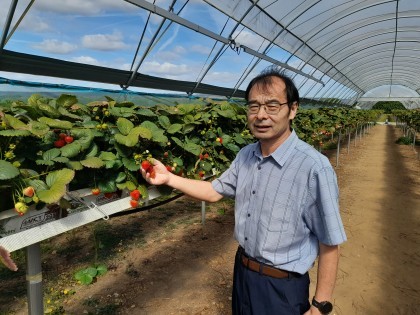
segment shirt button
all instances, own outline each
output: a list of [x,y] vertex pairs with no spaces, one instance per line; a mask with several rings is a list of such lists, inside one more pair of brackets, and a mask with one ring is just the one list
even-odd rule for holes
[[245,237],[245,241],[249,240],[247,239],[249,238]]
[[258,170],[261,170],[261,166],[258,166]]
[[255,189],[253,192],[252,190],[252,194],[255,194],[256,193]]
[[247,216],[250,217],[251,216],[249,212]]

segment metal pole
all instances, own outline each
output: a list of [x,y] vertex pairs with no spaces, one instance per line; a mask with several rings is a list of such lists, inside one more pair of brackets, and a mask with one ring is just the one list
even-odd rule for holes
[[29,314],[32,315],[37,315],[44,314],[43,301],[42,275],[41,258],[41,254],[40,243],[36,243],[26,247],[26,267],[27,273],[26,277],[27,285],[28,306]]
[[348,155],[349,153],[350,148],[351,136],[351,132],[349,127],[348,132],[348,137],[347,150]]
[[339,165],[339,159],[340,147],[341,135],[341,131],[339,131],[338,138],[337,146],[336,159],[336,167],[340,166]]
[[204,226],[205,222],[205,218],[206,206],[206,202],[204,201],[202,201],[202,208],[201,206],[202,214],[202,223]]

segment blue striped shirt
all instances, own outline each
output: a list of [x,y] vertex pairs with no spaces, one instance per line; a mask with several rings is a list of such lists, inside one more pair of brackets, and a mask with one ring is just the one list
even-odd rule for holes
[[327,245],[338,245],[347,240],[339,212],[338,200],[339,196],[336,175],[328,159],[308,144],[299,139],[294,130],[286,141],[269,156],[264,158],[261,152],[259,142],[247,146],[241,149],[229,168],[217,179],[212,182],[213,189],[224,196],[235,199],[235,227],[234,234],[236,239],[249,255],[262,262],[278,268],[303,274],[312,267],[319,252],[319,246],[318,241]]

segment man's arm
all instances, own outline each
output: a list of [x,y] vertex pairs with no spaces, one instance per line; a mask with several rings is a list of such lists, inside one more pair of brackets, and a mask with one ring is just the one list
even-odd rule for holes
[[[333,292],[335,285],[338,268],[339,254],[339,245],[330,246],[320,243],[319,242],[320,250],[318,263],[317,280],[315,295],[315,299],[320,302],[325,301],[331,301]],[[306,315],[313,314],[321,314],[317,308],[311,305],[310,311],[304,314]]]
[[224,197],[216,191],[212,186],[211,182],[201,180],[197,180],[185,178],[174,174],[168,171],[164,165],[158,160],[154,160],[154,164],[153,168],[155,172],[155,177],[151,178],[149,173],[147,173],[141,168],[142,175],[150,184],[155,185],[160,185],[164,184],[169,186],[182,192],[196,199],[205,201],[210,202],[216,202]]

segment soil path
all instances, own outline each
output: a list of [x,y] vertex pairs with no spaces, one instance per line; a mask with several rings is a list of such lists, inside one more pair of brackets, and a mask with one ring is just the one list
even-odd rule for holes
[[411,147],[394,144],[399,131],[391,126],[376,126],[371,134],[363,138],[361,147],[351,154],[352,159],[346,161],[338,171],[341,196],[341,210],[349,241],[342,246],[340,267],[335,294],[336,314],[350,315],[355,314],[371,315],[382,314],[420,314],[420,163]]
[[[117,240],[114,247],[115,258],[108,264],[110,271],[88,287],[70,283],[71,269],[77,268],[77,262],[92,251],[89,226],[54,240],[48,246],[62,249],[52,251],[43,262],[43,272],[47,291],[71,289],[76,293],[58,301],[68,314],[104,314],[157,315],[182,314],[229,315],[233,262],[237,244],[233,237],[233,208],[231,202],[220,202],[207,207],[205,226],[201,225],[200,202],[183,197],[167,206],[152,211],[112,219],[107,232]],[[420,162],[410,146],[401,146],[394,143],[400,132],[392,126],[375,126],[371,132],[350,146],[350,153],[345,148],[340,155],[340,166],[336,169],[339,181],[341,211],[348,239],[341,249],[341,257],[334,299],[334,315],[400,315],[420,314],[420,185]],[[21,298],[4,314],[27,314],[27,308]],[[309,271],[312,279],[316,280],[316,267]],[[13,285],[8,283],[2,288],[0,282],[0,289],[4,292]],[[62,250],[70,244],[78,250]],[[4,303],[0,296],[0,315]],[[85,247],[78,243],[87,239]],[[333,154],[331,160],[334,166],[336,160]],[[129,240],[124,235],[134,235]]]

